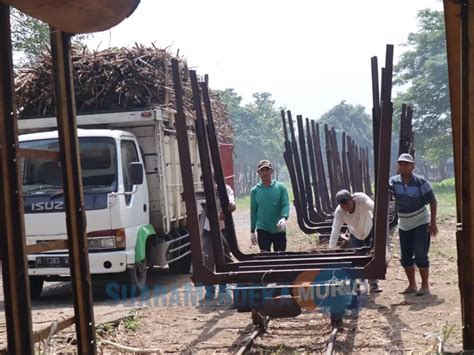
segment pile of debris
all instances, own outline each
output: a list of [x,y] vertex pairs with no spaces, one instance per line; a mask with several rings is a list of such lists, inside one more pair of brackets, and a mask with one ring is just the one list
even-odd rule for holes
[[[121,111],[127,111],[157,106],[174,109],[174,94],[171,69],[171,60],[173,56],[165,49],[136,45],[132,48],[112,48],[100,51],[90,51],[84,48],[80,53],[76,52],[72,56],[76,106],[78,114]],[[17,69],[15,80],[16,84],[17,102],[20,118],[28,118],[50,116],[54,116],[55,110],[52,75],[52,67],[51,56],[45,52],[36,62]],[[218,133],[219,141],[223,143],[233,143],[233,128],[225,105],[219,98],[217,94],[211,92],[211,101]],[[189,114],[194,114],[191,85],[188,78],[187,65],[183,58],[178,58],[182,64],[183,72],[183,82],[186,98],[186,109]]]

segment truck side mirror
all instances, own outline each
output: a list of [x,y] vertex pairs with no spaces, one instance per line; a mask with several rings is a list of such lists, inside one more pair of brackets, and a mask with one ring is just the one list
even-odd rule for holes
[[144,177],[143,168],[143,164],[139,162],[132,162],[131,164],[130,162],[130,168],[131,175],[130,177],[132,186],[133,185],[141,185],[143,182]]

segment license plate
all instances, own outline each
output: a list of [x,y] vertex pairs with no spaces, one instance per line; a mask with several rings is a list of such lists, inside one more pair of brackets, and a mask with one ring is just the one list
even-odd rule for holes
[[36,267],[39,268],[68,268],[69,266],[69,257],[67,256],[47,256],[45,257],[37,257],[36,260]]

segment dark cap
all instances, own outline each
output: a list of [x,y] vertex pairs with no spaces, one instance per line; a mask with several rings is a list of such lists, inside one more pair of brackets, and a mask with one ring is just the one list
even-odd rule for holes
[[336,194],[336,200],[337,204],[345,203],[350,200],[352,199],[352,194],[347,190],[344,189],[339,191]]
[[257,171],[258,171],[264,168],[268,168],[273,170],[272,165],[272,163],[268,160],[261,160],[257,165]]
[[397,161],[398,162],[406,162],[414,164],[414,160],[412,156],[413,155],[411,155],[407,153],[404,153],[400,155]]

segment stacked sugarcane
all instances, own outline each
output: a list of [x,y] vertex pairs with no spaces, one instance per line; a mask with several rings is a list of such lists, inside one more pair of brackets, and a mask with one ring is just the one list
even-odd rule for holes
[[[171,61],[173,57],[168,50],[140,45],[130,48],[110,48],[102,51],[76,50],[72,56],[76,106],[78,114],[134,110],[157,106],[174,109],[175,103],[171,72]],[[52,63],[50,53],[42,53],[35,62],[18,68],[16,72],[17,101],[20,118],[26,118],[51,116],[55,114],[52,74]],[[219,141],[223,143],[233,143],[233,128],[226,107],[219,99],[217,94],[211,94],[211,102],[217,126]],[[185,94],[186,113],[193,114],[192,93],[191,86],[187,77],[187,67],[184,58],[178,58],[182,63]]]

